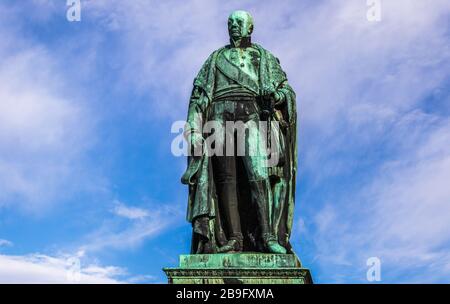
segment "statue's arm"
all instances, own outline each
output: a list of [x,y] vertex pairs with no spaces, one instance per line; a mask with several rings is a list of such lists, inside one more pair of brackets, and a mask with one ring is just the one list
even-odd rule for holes
[[197,86],[194,86],[190,99],[188,112],[187,123],[185,129],[184,135],[187,141],[194,147],[201,145],[203,141],[202,128],[205,115],[205,98],[207,98],[201,88]]
[[274,96],[275,94],[275,105],[276,107],[281,106],[286,102],[288,96],[296,95],[295,94],[293,90],[290,85],[289,85],[287,80],[282,81],[275,90]]
[[212,68],[214,59],[218,51],[214,51],[208,58],[203,65],[194,81],[194,84],[189,103],[187,122],[184,135],[186,139],[191,145],[191,147],[197,147],[203,143],[203,139],[202,128],[204,120],[206,120],[206,112],[210,102],[207,92],[205,90],[211,87],[211,81],[208,76],[210,75],[210,69]]
[[268,51],[268,56],[270,69],[272,76],[274,87],[274,91],[273,95],[275,112],[276,116],[285,116],[283,117],[278,117],[278,120],[283,124],[291,123],[296,120],[296,113],[295,105],[296,95],[293,89],[288,82],[286,73],[284,71],[281,66],[279,59],[269,52]]
[[290,98],[295,98],[295,93],[291,86],[289,85],[286,74],[282,68],[279,59],[273,55],[269,53],[269,57],[271,57],[272,69],[279,81],[275,90],[275,105],[280,107],[284,103]]
[[267,50],[264,50],[268,63],[271,82],[268,87],[263,87],[263,95],[271,96],[275,107],[279,108],[283,107],[288,100],[295,97],[295,93],[290,85],[289,85],[286,74],[282,68],[279,59]]

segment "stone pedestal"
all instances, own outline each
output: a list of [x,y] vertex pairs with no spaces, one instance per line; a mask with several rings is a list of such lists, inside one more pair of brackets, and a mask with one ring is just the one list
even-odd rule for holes
[[164,268],[169,284],[312,284],[312,279],[309,270],[301,267],[301,263],[294,254],[283,254],[245,253],[238,254],[208,254],[180,255],[180,264],[178,268]]

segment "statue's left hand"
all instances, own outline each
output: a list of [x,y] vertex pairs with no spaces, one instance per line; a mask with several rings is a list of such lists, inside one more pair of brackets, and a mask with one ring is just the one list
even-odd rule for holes
[[275,102],[281,101],[282,97],[281,93],[277,92],[273,87],[266,87],[264,88],[263,89],[263,94],[264,98],[271,99]]

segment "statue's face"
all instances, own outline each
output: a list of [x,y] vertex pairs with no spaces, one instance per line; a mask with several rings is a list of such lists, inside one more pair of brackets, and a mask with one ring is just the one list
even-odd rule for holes
[[241,38],[250,36],[253,30],[253,22],[252,18],[248,12],[242,11],[234,11],[230,16],[228,20],[228,29],[230,37],[235,40]]

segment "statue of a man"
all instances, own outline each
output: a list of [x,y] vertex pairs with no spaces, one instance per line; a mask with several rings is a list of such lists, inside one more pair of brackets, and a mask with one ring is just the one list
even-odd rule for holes
[[[292,251],[289,240],[291,230],[294,204],[296,165],[296,115],[295,94],[290,86],[277,58],[260,46],[251,42],[251,36],[253,29],[253,19],[250,14],[244,11],[234,11],[228,19],[228,29],[230,37],[230,44],[213,52],[204,64],[194,81],[194,86],[190,100],[185,135],[193,150],[203,153],[192,153],[188,160],[188,168],[182,178],[183,183],[189,185],[189,198],[187,219],[193,225],[192,253],[230,253],[246,251],[252,251],[282,254]],[[273,151],[277,151],[277,163],[269,164],[267,155],[253,155],[247,151],[242,155],[236,152],[235,145],[231,141],[236,139],[243,141],[244,147],[248,148],[255,145],[259,148],[268,146]],[[229,122],[238,123],[252,130],[262,122],[268,122],[270,141],[258,132],[249,132],[241,134],[224,126]],[[210,121],[215,122],[214,142],[211,146],[216,149],[220,147],[228,153],[211,153],[211,149],[204,149],[210,134],[205,131],[204,124]]]

